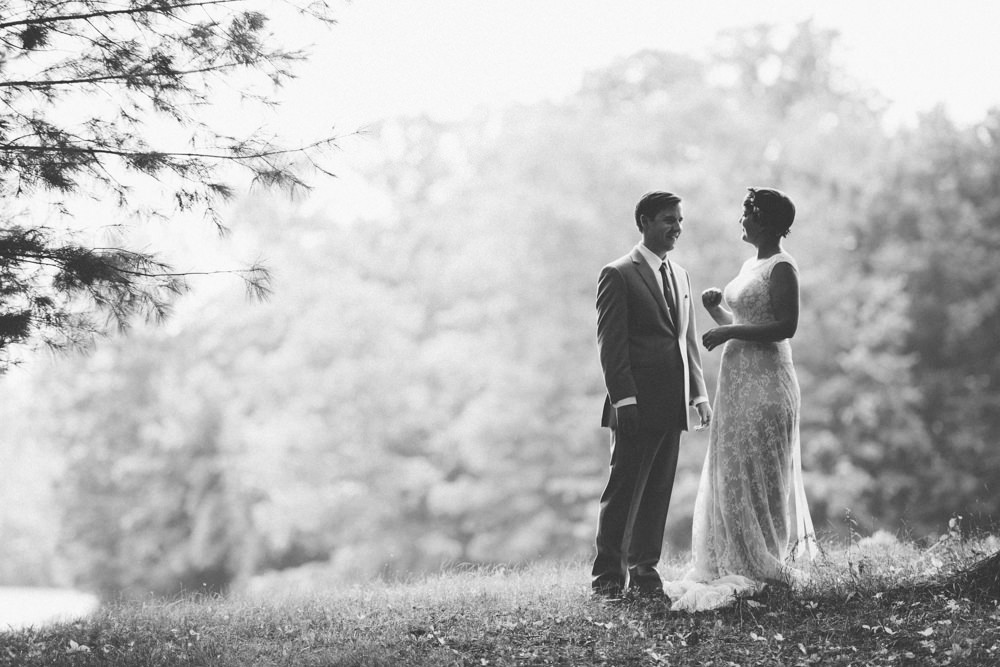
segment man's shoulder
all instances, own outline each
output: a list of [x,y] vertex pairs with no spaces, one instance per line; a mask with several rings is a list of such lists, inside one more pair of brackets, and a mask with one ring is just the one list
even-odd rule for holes
[[605,265],[604,270],[613,269],[620,270],[625,267],[630,267],[633,263],[633,256],[634,250]]

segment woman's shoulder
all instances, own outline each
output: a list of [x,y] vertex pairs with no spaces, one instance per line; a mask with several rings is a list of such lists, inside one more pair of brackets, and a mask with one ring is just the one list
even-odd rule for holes
[[781,251],[761,262],[761,267],[765,275],[769,277],[772,273],[775,267],[781,264],[785,264],[789,265],[796,276],[799,274],[799,268],[796,261],[793,256],[784,251]]
[[798,273],[798,264],[792,255],[784,251],[781,251],[772,256],[769,260],[769,263],[772,267],[782,263],[786,263],[792,266],[792,268]]

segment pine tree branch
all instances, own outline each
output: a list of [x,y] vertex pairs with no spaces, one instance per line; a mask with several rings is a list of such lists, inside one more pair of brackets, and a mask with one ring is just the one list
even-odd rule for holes
[[276,148],[271,150],[242,154],[234,154],[228,155],[215,153],[156,151],[144,151],[138,150],[132,151],[103,148],[85,148],[70,146],[41,146],[6,144],[0,144],[0,152],[17,153],[17,152],[63,154],[96,155],[100,154],[126,158],[141,156],[180,158],[200,158],[207,159],[237,161],[257,159],[307,152],[316,148],[332,145],[343,137],[338,136],[320,140],[294,148]]
[[168,16],[170,11],[205,6],[237,3],[242,0],[204,0],[197,2],[183,2],[173,5],[156,4],[152,3],[140,6],[117,10],[105,10],[87,13],[62,15],[47,17],[41,17],[4,22],[0,22],[0,29],[22,26],[41,25],[71,21],[86,20],[121,15],[154,14]]
[[92,84],[114,81],[127,81],[137,79],[148,79],[160,77],[179,78],[192,75],[222,71],[248,66],[253,63],[241,63],[234,62],[188,70],[173,70],[166,72],[151,71],[131,72],[120,74],[84,77],[72,79],[30,80],[0,81],[0,88],[28,88],[37,90],[52,88],[58,86],[66,86]]
[[[0,48],[11,62],[42,65],[36,73],[12,67],[0,81],[0,193],[14,198],[33,188],[98,197],[111,194],[122,208],[129,208],[129,188],[117,179],[119,169],[171,180],[163,185],[180,210],[203,209],[223,232],[214,203],[232,196],[233,188],[218,176],[229,163],[251,171],[253,183],[293,190],[304,186],[297,157],[323,172],[316,158],[339,139],[333,136],[293,147],[260,131],[230,138],[187,112],[206,102],[215,85],[233,84],[236,71],[251,70],[266,75],[277,85],[293,75],[290,68],[306,54],[272,46],[265,13],[235,7],[248,0],[141,0],[116,2],[26,0],[16,15],[8,11],[0,19]],[[16,225],[10,217],[0,223],[0,374],[12,363],[11,346],[35,342],[61,349],[83,345],[106,331],[112,322],[126,328],[133,317],[163,318],[175,296],[187,290],[187,276],[235,275],[244,281],[250,297],[265,298],[270,276],[261,264],[234,270],[178,271],[155,255],[119,248],[100,248],[61,241],[48,227]],[[112,96],[118,112],[112,117],[97,108],[71,128],[65,125],[59,104],[77,100],[69,91],[77,91],[83,100]],[[176,144],[152,128],[153,119],[173,122],[190,139],[188,144]],[[136,214],[145,218],[162,217],[168,202],[157,202]],[[326,22],[325,2],[299,10]],[[153,142],[189,150],[152,150]],[[255,101],[267,105],[275,101],[263,95]],[[62,214],[72,216],[69,207],[59,204]]]

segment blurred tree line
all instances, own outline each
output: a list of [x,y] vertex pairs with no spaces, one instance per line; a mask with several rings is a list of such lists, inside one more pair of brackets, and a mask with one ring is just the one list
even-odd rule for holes
[[[454,123],[404,118],[381,126],[363,172],[377,193],[367,214],[310,213],[265,199],[246,200],[235,214],[238,241],[265,248],[275,276],[275,298],[249,307],[225,291],[206,289],[182,298],[169,324],[103,343],[90,356],[60,359],[43,373],[19,374],[2,408],[8,470],[44,468],[54,485],[27,489],[49,513],[25,522],[23,505],[3,503],[0,580],[63,581],[109,593],[239,588],[255,574],[279,570],[348,581],[432,569],[449,562],[487,563],[588,555],[608,458],[607,434],[598,427],[604,389],[596,356],[594,294],[599,268],[635,244],[633,204],[646,189],[667,188],[684,196],[687,225],[675,254],[699,290],[728,283],[751,250],[739,240],[738,220],[746,185],[772,185],[791,193],[800,213],[786,245],[802,269],[802,323],[793,344],[803,397],[803,457],[814,520],[820,530],[839,531],[847,508],[865,529],[883,528],[916,537],[934,535],[957,512],[988,527],[1000,501],[991,491],[1000,473],[992,438],[1000,426],[1000,288],[992,259],[1000,249],[1000,109],[970,127],[958,127],[942,112],[927,113],[913,128],[886,129],[883,100],[853,83],[834,65],[835,36],[805,22],[788,41],[766,26],[727,34],[708,60],[647,50],[591,74],[577,93],[561,102],[516,107]],[[692,503],[708,436],[692,433],[685,440],[667,533],[674,550],[688,547]],[[710,388],[714,386],[719,354],[704,353]]]

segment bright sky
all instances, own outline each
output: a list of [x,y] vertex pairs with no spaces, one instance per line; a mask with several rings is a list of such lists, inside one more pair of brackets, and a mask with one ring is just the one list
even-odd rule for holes
[[478,106],[555,99],[575,91],[585,73],[643,48],[659,48],[697,54],[709,51],[719,30],[768,22],[787,26],[811,18],[821,27],[840,30],[840,59],[856,78],[894,100],[893,116],[904,121],[942,101],[958,122],[978,121],[988,107],[1000,104],[1000,77],[995,70],[1000,61],[1000,3],[993,0],[938,1],[926,0],[700,0],[357,0],[347,3],[331,0],[340,24],[317,35],[313,62],[299,69],[300,81],[289,89],[292,122],[349,130],[393,115],[425,112],[440,118],[460,118]]

